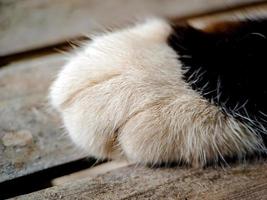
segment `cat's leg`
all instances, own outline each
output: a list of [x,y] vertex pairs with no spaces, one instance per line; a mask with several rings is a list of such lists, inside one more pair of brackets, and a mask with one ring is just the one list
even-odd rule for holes
[[202,166],[211,161],[216,161],[225,157],[242,156],[262,149],[262,141],[251,129],[229,115],[203,97],[200,93],[192,89],[191,85],[184,80],[185,72],[182,67],[180,56],[168,43],[168,38],[172,31],[172,27],[163,20],[153,20],[140,25],[98,37],[91,42],[77,55],[72,58],[63,68],[51,88],[50,95],[51,103],[61,114],[65,126],[73,141],[90,155],[99,158],[118,158],[125,157],[137,163],[148,164],[156,164],[174,162],[183,162],[197,166]]

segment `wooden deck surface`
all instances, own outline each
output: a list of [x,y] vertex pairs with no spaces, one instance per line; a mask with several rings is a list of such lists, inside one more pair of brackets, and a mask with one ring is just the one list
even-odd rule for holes
[[47,90],[52,80],[55,76],[58,70],[64,62],[63,55],[55,54],[25,61],[17,62],[5,67],[0,70],[0,183],[4,181],[19,177],[57,165],[76,160],[82,157],[82,153],[78,152],[67,138],[63,136],[63,131],[60,127],[60,123],[59,118],[55,112],[49,108],[47,101]]
[[[49,85],[64,62],[64,55],[59,54],[50,49],[46,55],[37,54],[33,57],[16,57],[16,61],[8,60],[12,62],[0,68],[0,184],[9,181],[51,168],[56,166],[65,164],[85,157],[83,153],[75,148],[68,138],[64,136],[60,121],[56,112],[49,108],[47,101],[47,96]],[[119,27],[134,21],[132,19],[141,19],[145,16],[154,15],[179,18],[252,3],[267,1],[261,0],[168,0],[162,5],[157,0],[137,1],[112,0],[108,1],[86,0],[69,1],[59,0],[54,1],[50,0],[40,1],[27,0],[23,1],[15,0],[0,0],[0,62],[8,56],[57,44],[79,37],[84,34],[90,34],[103,31],[103,26]],[[167,199],[218,199],[267,199],[267,162],[262,161],[245,165],[241,164],[225,169],[220,168],[196,169],[191,169],[183,167],[154,169],[132,165],[112,171],[96,177],[93,176],[30,194],[18,197],[15,199]],[[191,24],[197,24],[200,22],[194,19]],[[212,18],[203,18],[208,22]]]
[[40,200],[47,199],[82,200],[91,199],[102,200],[118,199],[122,200],[129,199],[174,199],[191,200],[195,199],[218,200],[267,200],[267,162],[264,163],[241,165],[225,169],[220,168],[196,169],[188,169],[180,167],[176,168],[172,168],[154,169],[142,167],[132,166],[118,169],[92,179],[86,178],[60,186],[50,188],[27,195],[21,196],[13,199],[22,200]]
[[264,0],[166,0],[163,2],[156,0],[110,0],[106,1],[92,0],[44,0],[40,1],[32,0],[0,0],[0,56],[12,54],[27,51],[34,49],[56,44],[84,35],[88,35],[114,27],[120,27],[145,17],[153,16],[174,17],[183,17],[210,12],[215,10],[226,9],[242,5],[266,1]]

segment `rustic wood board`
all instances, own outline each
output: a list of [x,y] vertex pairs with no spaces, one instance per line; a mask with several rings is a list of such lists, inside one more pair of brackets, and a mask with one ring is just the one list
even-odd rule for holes
[[68,200],[79,199],[184,199],[193,199],[218,200],[223,199],[262,200],[267,199],[267,162],[241,165],[225,169],[220,168],[198,169],[172,168],[154,169],[132,166],[118,169],[92,179],[87,178],[61,186],[57,186],[26,195],[13,198],[20,200],[60,199]]
[[64,176],[55,178],[56,179],[51,180],[52,185],[55,186],[62,185],[66,183],[75,181],[81,179],[85,177],[91,177],[89,178],[95,177],[101,174],[120,168],[130,165],[131,165],[130,162],[123,160],[110,160],[112,161],[105,162],[101,164],[97,165],[93,167],[78,171]]
[[47,90],[51,81],[55,76],[57,71],[64,62],[62,55],[50,55],[28,61],[23,61],[15,63],[0,69],[0,182],[8,180],[25,175],[57,165],[81,158],[82,154],[77,152],[67,137],[64,137],[60,128],[60,122],[57,114],[47,105]]
[[241,21],[248,19],[256,19],[267,18],[267,2],[265,3],[259,4],[252,6],[246,7],[239,9],[232,10],[219,13],[215,13],[213,14],[200,17],[192,18],[189,19],[188,22],[190,25],[198,29],[204,30],[212,27],[217,24],[230,22]]
[[0,56],[22,52],[63,42],[70,39],[78,37],[85,34],[90,34],[103,31],[108,27],[119,27],[147,16],[182,17],[213,11],[219,9],[225,9],[249,3],[263,2],[267,0],[167,0],[163,2],[156,0],[134,0],[111,0],[107,1],[91,0],[44,0],[40,1],[32,0],[0,0]]

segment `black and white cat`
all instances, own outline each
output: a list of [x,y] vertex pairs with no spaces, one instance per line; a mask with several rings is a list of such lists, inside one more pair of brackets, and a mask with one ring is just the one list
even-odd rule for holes
[[73,56],[60,72],[57,78],[51,87],[50,95],[51,103],[61,114],[65,126],[72,140],[90,155],[102,159],[116,159],[125,158],[136,163],[147,164],[156,164],[178,162],[186,163],[193,166],[203,166],[207,163],[234,157],[239,158],[256,153],[266,153],[267,75],[266,71],[267,65],[267,20],[248,20],[239,23],[233,27],[209,31],[198,30],[187,25],[173,26],[168,21],[161,19],[151,19],[142,24],[93,38],[80,52]]

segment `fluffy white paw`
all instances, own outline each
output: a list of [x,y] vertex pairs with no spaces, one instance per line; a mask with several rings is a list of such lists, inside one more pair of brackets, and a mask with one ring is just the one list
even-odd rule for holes
[[230,117],[222,113],[218,108],[207,101],[191,88],[183,79],[183,73],[178,56],[174,50],[168,46],[167,39],[172,31],[171,26],[163,20],[155,19],[133,27],[94,38],[81,52],[73,56],[64,67],[51,87],[50,96],[52,105],[60,112],[65,126],[72,140],[79,146],[86,150],[91,157],[116,159],[123,157],[138,163],[151,164],[156,164],[172,162],[184,162],[195,165],[204,165],[208,161],[215,160],[227,156],[242,155],[253,151],[259,147],[260,141],[247,127]]

